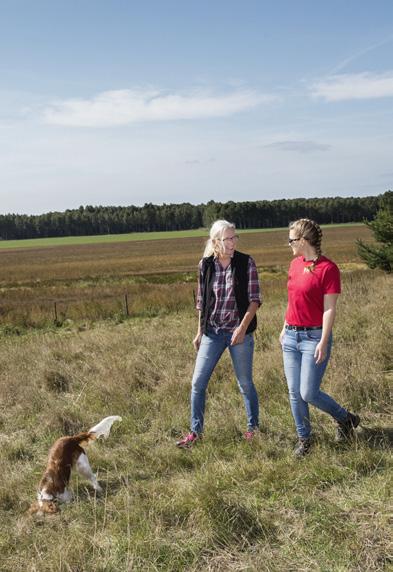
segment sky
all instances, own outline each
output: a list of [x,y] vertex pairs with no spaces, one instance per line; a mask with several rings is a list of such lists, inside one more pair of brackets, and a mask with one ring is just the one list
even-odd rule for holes
[[378,195],[393,187],[393,0],[241,0],[201,0],[197,2],[168,0],[0,0],[0,213],[34,214],[76,208],[82,205],[134,205],[190,202],[262,200],[279,198]]

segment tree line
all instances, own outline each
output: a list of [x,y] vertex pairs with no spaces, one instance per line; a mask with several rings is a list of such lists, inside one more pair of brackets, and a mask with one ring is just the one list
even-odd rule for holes
[[118,234],[122,233],[196,229],[202,227],[208,227],[215,219],[224,218],[235,223],[239,229],[252,228],[271,228],[287,226],[289,221],[304,217],[315,219],[320,224],[355,222],[372,219],[378,210],[382,194],[378,196],[356,197],[307,198],[234,202],[220,202],[210,201],[205,204],[194,205],[189,203],[155,205],[147,202],[144,206],[81,206],[77,209],[70,209],[63,212],[50,212],[39,215],[9,214],[0,215],[0,236],[2,240],[82,235]]

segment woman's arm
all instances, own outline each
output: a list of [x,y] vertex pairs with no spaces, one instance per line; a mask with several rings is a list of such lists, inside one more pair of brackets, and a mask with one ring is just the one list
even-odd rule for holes
[[324,294],[324,308],[322,328],[322,335],[321,340],[316,347],[314,355],[316,359],[316,364],[320,364],[326,359],[328,342],[333,326],[335,318],[336,312],[336,307],[337,301],[339,294]]
[[283,344],[283,340],[285,333],[285,326],[287,325],[285,319],[284,322],[283,327],[279,335],[279,341],[281,345]]
[[248,327],[251,321],[254,317],[259,306],[259,302],[251,301],[243,318],[241,322],[237,328],[233,332],[231,340],[231,345],[234,345],[238,344],[243,343],[246,333]]
[[197,289],[196,304],[196,308],[198,311],[198,328],[197,333],[192,343],[196,351],[200,350],[199,349],[200,343],[202,335],[201,326],[201,313],[203,301],[203,289],[202,266],[202,259],[198,266],[198,278]]
[[248,284],[248,296],[249,304],[245,314],[240,324],[233,332],[231,340],[231,345],[243,343],[247,329],[262,302],[258,273],[254,259],[250,255],[248,262],[247,274]]

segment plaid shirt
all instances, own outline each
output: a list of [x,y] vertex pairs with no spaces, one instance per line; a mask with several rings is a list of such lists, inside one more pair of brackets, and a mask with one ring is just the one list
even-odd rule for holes
[[[235,296],[231,264],[225,269],[220,265],[218,258],[214,258],[215,270],[215,274],[213,284],[213,291],[215,300],[213,308],[208,321],[209,326],[211,326],[215,333],[219,333],[220,331],[231,332],[238,326],[240,321]],[[259,306],[261,303],[261,296],[257,270],[253,257],[249,257],[248,266],[248,296],[249,302],[257,302]],[[196,309],[202,310],[203,295],[202,259],[199,264],[199,270],[198,287]]]

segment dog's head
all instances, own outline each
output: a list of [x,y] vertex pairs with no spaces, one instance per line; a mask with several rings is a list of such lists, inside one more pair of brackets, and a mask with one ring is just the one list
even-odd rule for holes
[[28,512],[31,515],[43,516],[46,514],[52,515],[59,512],[59,508],[58,504],[52,500],[40,500],[32,503]]

